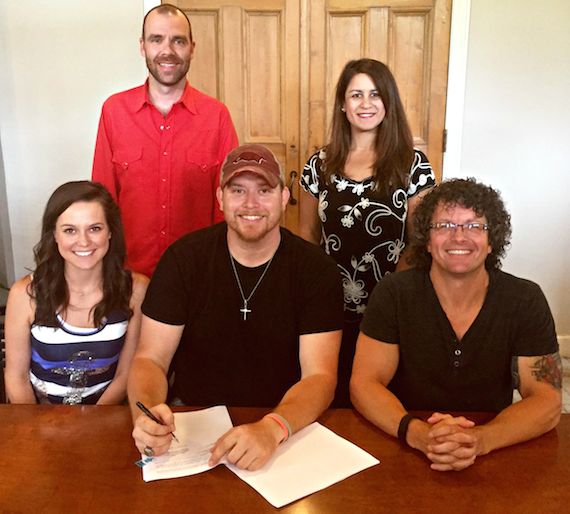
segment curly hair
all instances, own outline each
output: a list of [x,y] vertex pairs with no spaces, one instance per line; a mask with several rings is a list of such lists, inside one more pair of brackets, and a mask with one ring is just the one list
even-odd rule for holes
[[103,208],[111,236],[108,250],[103,259],[103,299],[91,309],[95,326],[100,326],[106,316],[117,310],[131,316],[132,312],[129,306],[132,290],[132,277],[130,272],[124,269],[126,250],[123,227],[118,206],[103,185],[88,181],[76,181],[63,184],[56,189],[47,202],[42,221],[42,228],[40,241],[34,247],[35,268],[28,292],[36,304],[34,323],[58,328],[57,313],[65,310],[69,304],[69,290],[64,274],[65,262],[59,252],[54,233],[58,217],[73,204],[77,202],[98,202]]
[[327,181],[333,173],[343,170],[350,150],[351,142],[351,126],[346,116],[341,110],[345,103],[345,95],[350,82],[354,76],[361,73],[369,76],[378,91],[386,112],[383,120],[376,131],[376,161],[374,165],[373,173],[377,188],[380,192],[387,193],[394,188],[407,186],[409,170],[414,158],[413,139],[394,76],[386,65],[374,59],[365,58],[349,61],[344,68],[337,83],[332,121],[330,142],[326,148],[325,166],[323,171]]
[[485,217],[489,226],[488,237],[491,250],[485,261],[485,266],[487,270],[501,269],[501,259],[505,256],[506,250],[510,244],[511,226],[510,216],[505,207],[499,192],[489,186],[479,183],[474,178],[452,179],[443,182],[430,191],[423,199],[415,210],[414,217],[414,230],[411,237],[409,263],[429,271],[433,259],[427,249],[430,237],[430,227],[434,213],[438,206],[458,206],[471,209],[480,217]]

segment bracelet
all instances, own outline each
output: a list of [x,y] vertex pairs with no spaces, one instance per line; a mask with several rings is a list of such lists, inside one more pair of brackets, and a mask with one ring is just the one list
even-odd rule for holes
[[407,439],[407,434],[409,425],[412,420],[417,418],[407,413],[401,418],[398,428],[397,436],[401,443],[408,446]]
[[280,426],[284,433],[284,438],[279,442],[281,443],[287,440],[292,434],[291,428],[289,424],[286,419],[282,416],[276,413],[271,412],[263,417],[268,418],[274,421]]

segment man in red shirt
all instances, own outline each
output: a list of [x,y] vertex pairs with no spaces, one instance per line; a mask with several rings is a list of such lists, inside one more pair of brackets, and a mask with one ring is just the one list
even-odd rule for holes
[[223,104],[191,87],[186,79],[195,46],[189,20],[183,12],[174,6],[163,4],[149,11],[144,19],[140,48],[150,74],[144,85],[111,96],[103,105],[95,149],[92,178],[106,186],[120,206],[124,225],[127,245],[127,265],[134,270],[150,276],[162,254],[170,244],[188,233],[224,219],[216,204],[215,192],[219,182],[219,170],[227,154],[237,146],[237,137],[229,112]]

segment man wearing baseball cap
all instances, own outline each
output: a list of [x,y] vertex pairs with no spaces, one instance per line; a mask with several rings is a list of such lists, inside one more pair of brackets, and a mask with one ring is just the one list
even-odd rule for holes
[[[129,380],[129,395],[135,420],[133,434],[137,448],[148,455],[160,455],[168,450],[175,427],[172,412],[166,404],[167,396],[176,403],[195,406],[227,405],[268,407],[268,414],[255,423],[234,427],[215,444],[210,461],[213,466],[224,456],[240,468],[254,470],[264,465],[278,446],[293,433],[317,419],[329,405],[334,395],[342,322],[342,289],[336,265],[321,249],[301,239],[279,225],[289,197],[280,165],[268,149],[260,145],[244,145],[230,152],[222,167],[217,199],[226,221],[184,236],[169,248],[159,262],[142,308],[143,314],[140,342],[132,364]],[[133,406],[138,400],[148,405],[164,425],[157,424]]]

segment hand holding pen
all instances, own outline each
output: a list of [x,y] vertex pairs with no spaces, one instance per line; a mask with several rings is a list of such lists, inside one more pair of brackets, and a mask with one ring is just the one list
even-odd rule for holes
[[[162,426],[166,426],[166,424],[159,419],[141,402],[137,400],[136,405],[149,419]],[[155,450],[151,446],[145,445],[143,451],[141,452],[150,457],[155,455]],[[143,438],[137,437],[138,430],[135,425],[135,429],[133,432],[133,436],[135,439],[135,441]],[[178,442],[179,442],[175,434],[171,431],[172,438]],[[158,454],[162,453],[166,450],[162,450]],[[141,446],[146,443],[142,442]]]

